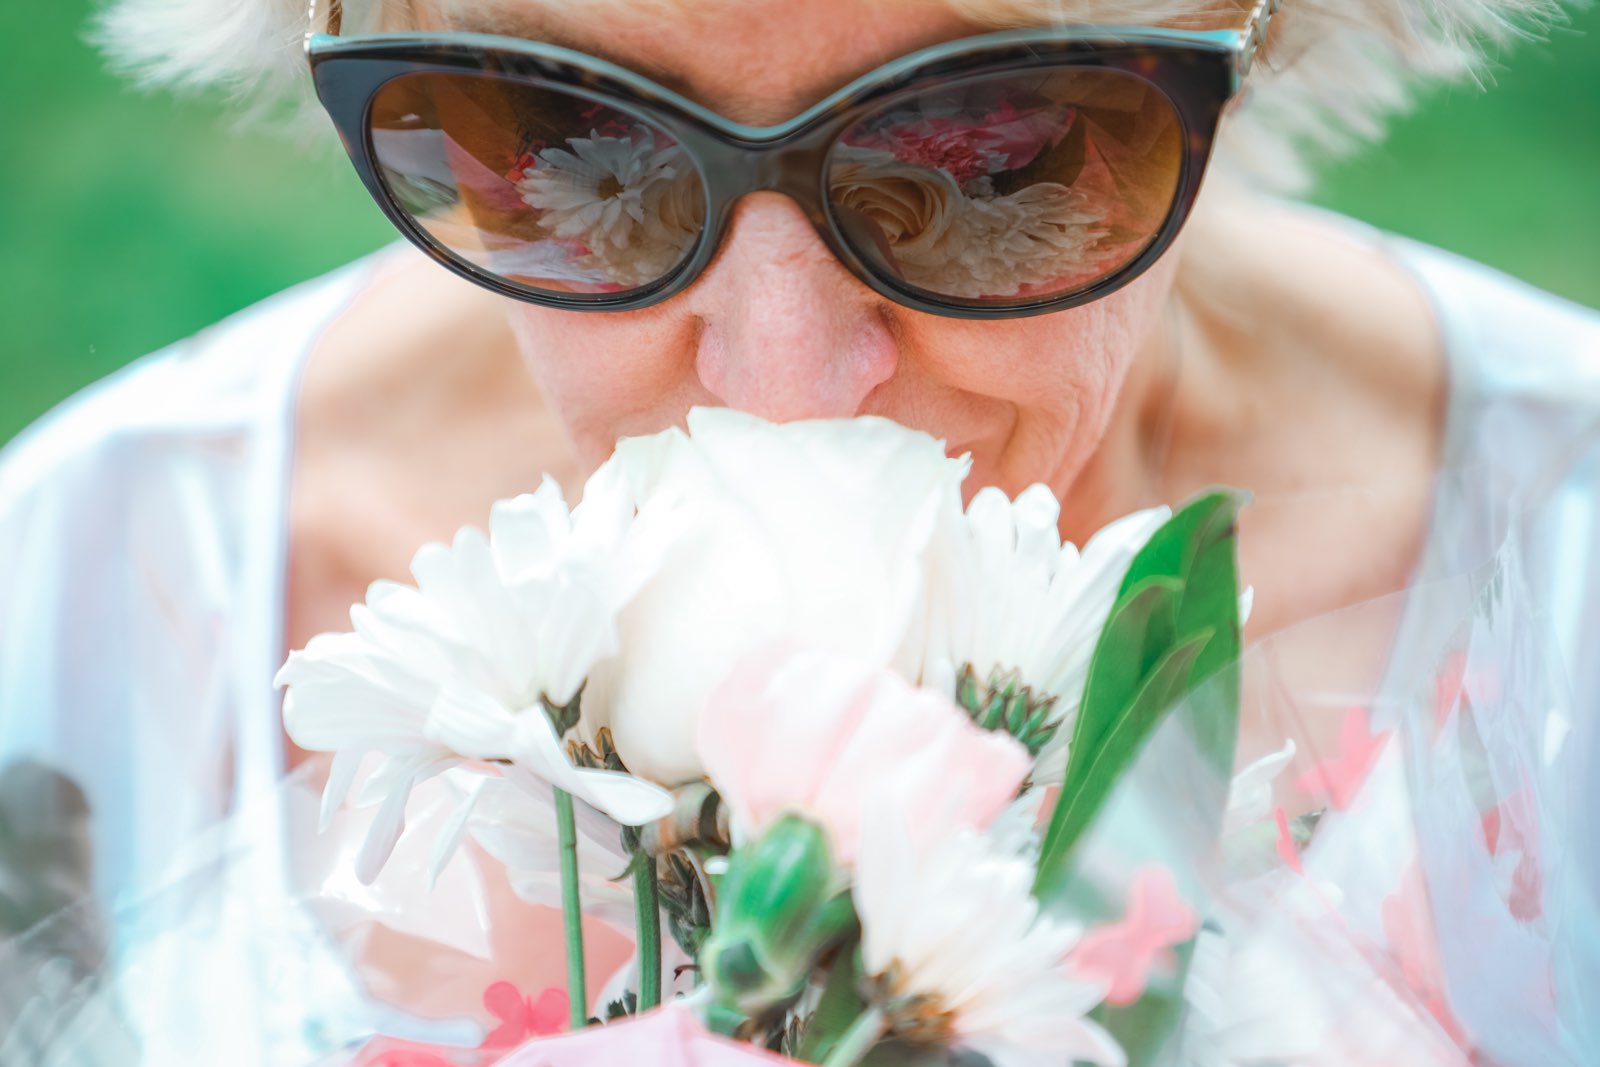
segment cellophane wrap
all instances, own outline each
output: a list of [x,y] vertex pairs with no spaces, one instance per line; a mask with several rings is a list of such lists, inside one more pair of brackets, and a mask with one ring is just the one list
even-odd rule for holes
[[[1214,688],[1197,691],[1153,736],[1074,854],[1075,888],[1064,912],[1090,926],[1120,915],[1139,872],[1162,866],[1203,921],[1198,937],[1150,974],[1145,1000],[1121,1013],[1178,1005],[1178,1026],[1117,1026],[1118,1034],[1147,1033],[1128,1050],[1136,1062],[1210,1065],[1491,1064],[1552,1066],[1600,1063],[1600,853],[1590,821],[1596,798],[1596,694],[1573,694],[1558,644],[1524,580],[1522,550],[1514,535],[1480,568],[1294,626],[1253,645],[1239,665],[1243,698],[1235,772],[1255,768],[1237,781],[1202,757],[1195,732],[1214,728],[1223,702]],[[549,846],[533,822],[482,825],[430,888],[430,850],[456,806],[458,784],[445,777],[417,791],[395,857],[371,886],[356,880],[354,858],[372,811],[348,806],[317,832],[323,765],[314,761],[208,834],[163,885],[107,910],[82,895],[0,945],[0,1066],[55,1064],[486,1065],[540,1035],[538,997],[561,986],[564,969],[554,876],[522,858]],[[588,816],[582,834],[592,1010],[626,980],[631,922],[622,851],[602,822]],[[711,1063],[721,1049],[675,1012],[650,1031],[666,1062]],[[26,851],[8,832],[12,881]],[[676,988],[692,989],[693,971],[683,970]]]

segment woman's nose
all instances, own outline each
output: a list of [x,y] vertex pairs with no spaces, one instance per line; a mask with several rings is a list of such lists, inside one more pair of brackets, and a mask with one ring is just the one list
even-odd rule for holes
[[852,276],[828,249],[797,204],[779,193],[759,192],[742,199],[716,260],[684,297],[702,325],[695,365],[702,384],[722,403],[774,421],[856,415],[873,389],[894,375],[899,346],[883,299]]

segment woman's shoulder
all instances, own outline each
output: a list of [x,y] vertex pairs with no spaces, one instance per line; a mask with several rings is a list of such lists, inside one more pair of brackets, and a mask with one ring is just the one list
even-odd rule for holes
[[1324,209],[1295,204],[1295,212],[1335,232],[1373,248],[1406,273],[1418,285],[1431,307],[1458,402],[1463,388],[1491,398],[1553,401],[1559,404],[1600,410],[1600,311],[1539,288],[1485,264],[1419,240],[1402,236]]
[[1600,312],[1543,290],[1476,261],[1415,240],[1389,235],[1385,240],[1394,257],[1417,277],[1435,305],[1443,339],[1458,374],[1472,372],[1483,391],[1536,399],[1542,396],[1566,404],[1580,404],[1600,412]]
[[[259,788],[268,737],[244,736],[245,718],[272,721],[263,712],[280,648],[272,600],[282,547],[282,482],[295,371],[323,324],[359,291],[370,266],[360,262],[282,293],[178,344],[144,358],[64,402],[0,452],[0,779],[17,768],[39,767],[79,785],[94,819],[94,882],[104,897],[158,877],[186,838],[227,808],[229,789]],[[162,774],[137,773],[156,759]]]
[[[1381,257],[1386,266],[1397,268],[1388,284],[1408,281],[1423,300],[1431,321],[1433,357],[1443,368],[1443,432],[1438,467],[1501,485],[1514,484],[1526,495],[1588,479],[1588,491],[1600,493],[1600,468],[1586,457],[1600,457],[1600,312],[1546,291],[1462,255],[1319,208],[1295,204],[1294,213],[1324,231],[1331,240],[1343,239]],[[1351,357],[1363,365],[1383,370],[1394,354],[1381,343]]]
[[192,441],[198,449],[215,448],[220,440],[256,432],[270,409],[292,385],[298,366],[321,328],[359,291],[373,267],[371,256],[278,293],[191,336],[137,360],[75,394],[33,423],[0,451],[0,522],[27,497],[52,492],[59,478],[89,465],[110,465],[124,472],[131,452],[154,445],[171,457],[181,442]]

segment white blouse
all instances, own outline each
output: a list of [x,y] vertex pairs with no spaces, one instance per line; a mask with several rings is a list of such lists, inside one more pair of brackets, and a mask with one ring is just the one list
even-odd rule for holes
[[[272,791],[283,773],[279,699],[271,684],[283,652],[288,495],[298,374],[323,329],[368,285],[384,252],[269,299],[92,386],[58,407],[0,452],[0,828],[38,845],[0,858],[0,938],[11,935],[87,890],[105,913],[161,884],[203,830]],[[1600,315],[1438,250],[1351,226],[1357,240],[1381,240],[1431,294],[1447,348],[1452,381],[1444,469],[1423,575],[1470,567],[1494,550],[1493,521],[1507,495],[1538,496],[1559,519],[1532,530],[1546,568],[1534,575],[1583,701],[1600,713]],[[281,848],[283,828],[268,822],[266,849]],[[109,944],[126,936],[113,918]]]

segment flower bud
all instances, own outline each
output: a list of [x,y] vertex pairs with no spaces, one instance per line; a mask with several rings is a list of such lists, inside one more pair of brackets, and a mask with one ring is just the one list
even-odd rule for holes
[[756,1019],[787,1006],[802,993],[820,958],[855,932],[857,923],[850,898],[833,860],[825,832],[817,825],[793,815],[780,818],[763,835],[734,852],[717,891],[717,919],[700,955],[702,972],[714,991],[717,1004]]

